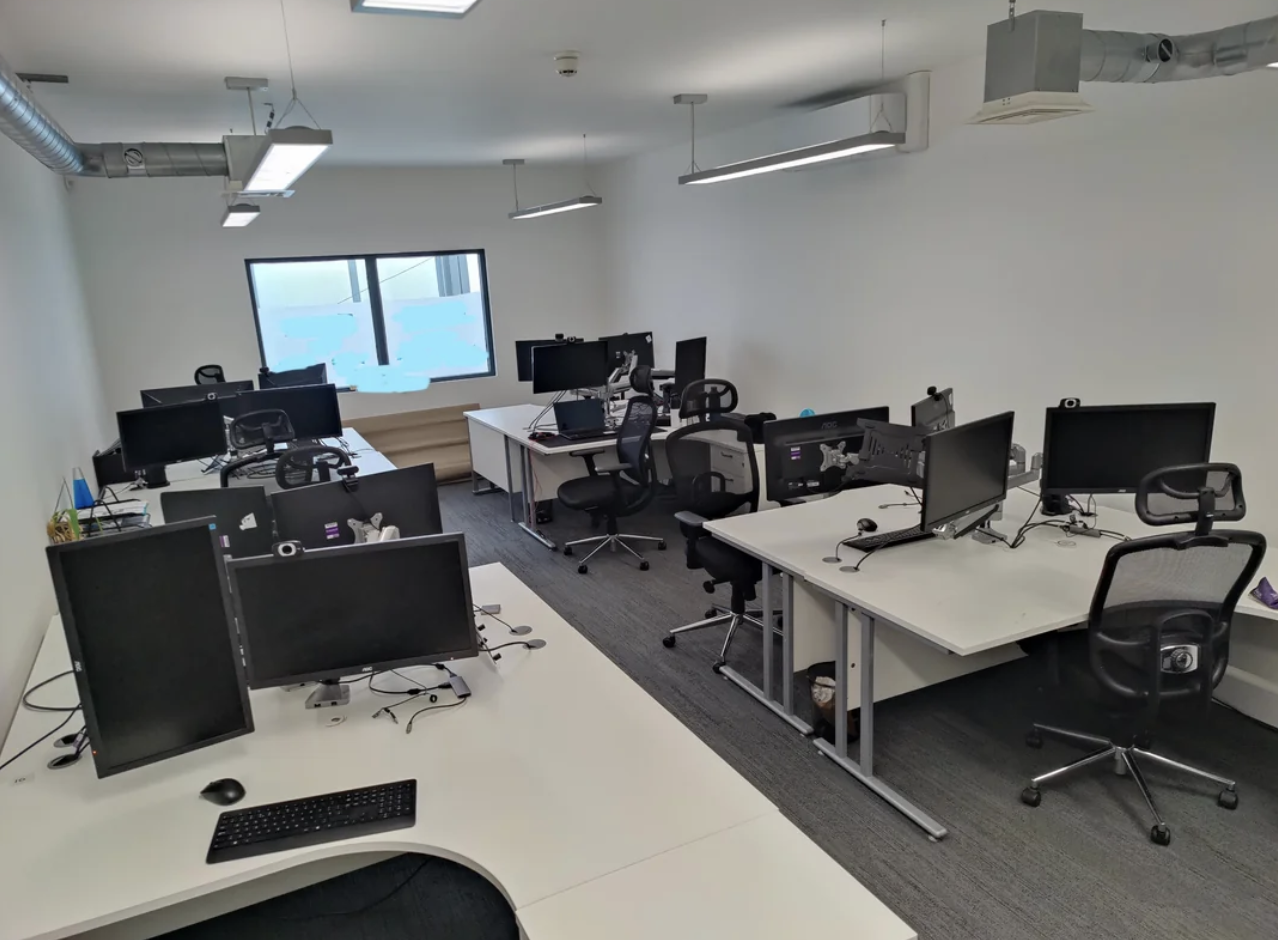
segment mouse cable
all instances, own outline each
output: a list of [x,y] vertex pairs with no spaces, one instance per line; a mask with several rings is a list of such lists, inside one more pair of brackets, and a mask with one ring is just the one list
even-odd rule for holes
[[21,701],[24,708],[37,712],[64,713],[73,713],[79,710],[80,706],[67,707],[44,706],[32,704],[28,699],[33,693],[59,679],[73,674],[71,670],[67,670],[37,684],[26,691],[23,695]]
[[66,716],[62,722],[52,730],[45,734],[0,765],[0,772],[9,766],[21,757],[63,729],[75,717],[75,712],[79,711],[79,705],[76,709]]

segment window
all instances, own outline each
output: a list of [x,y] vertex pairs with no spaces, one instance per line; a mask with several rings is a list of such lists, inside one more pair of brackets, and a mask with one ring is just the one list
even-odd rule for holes
[[333,383],[367,392],[409,391],[427,387],[431,382],[496,375],[484,251],[251,260],[246,261],[262,364],[273,371],[284,371],[324,362]]

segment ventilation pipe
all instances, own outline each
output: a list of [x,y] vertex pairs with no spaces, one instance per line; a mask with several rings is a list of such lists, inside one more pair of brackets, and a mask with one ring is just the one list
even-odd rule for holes
[[24,84],[0,57],[0,131],[50,169],[67,176],[129,177],[134,176],[159,177],[207,177],[228,176],[230,171],[225,146],[219,143],[161,143],[80,145],[73,140],[28,92]]
[[1082,14],[1036,11],[988,27],[985,105],[972,123],[1029,123],[1092,111],[1079,95],[1080,82],[1147,83],[1202,79],[1257,70],[1278,62],[1278,16],[1213,31],[1181,36],[1147,33],[1084,30]]

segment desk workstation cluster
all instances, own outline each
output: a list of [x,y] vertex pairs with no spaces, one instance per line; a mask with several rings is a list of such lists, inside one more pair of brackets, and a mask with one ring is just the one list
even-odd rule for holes
[[772,937],[789,931],[908,940],[916,933],[780,814],[777,808],[618,669],[502,565],[471,566],[464,533],[446,530],[431,466],[397,469],[353,430],[329,423],[330,385],[301,385],[293,397],[246,411],[248,389],[226,383],[142,397],[151,407],[119,415],[124,480],[104,485],[93,512],[129,501],[146,504],[48,547],[48,563],[58,603],[1,755],[0,830],[11,850],[0,861],[0,938],[151,937],[400,854],[440,857],[471,868],[496,886],[528,938],[707,936]]

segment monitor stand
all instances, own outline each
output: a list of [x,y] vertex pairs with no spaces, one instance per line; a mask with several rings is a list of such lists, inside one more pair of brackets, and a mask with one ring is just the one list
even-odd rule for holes
[[1071,508],[1069,504],[1068,497],[1059,495],[1045,495],[1042,499],[1042,504],[1040,510],[1041,514],[1045,516],[1054,516],[1067,515],[1071,512]]
[[307,709],[315,709],[348,705],[350,701],[350,686],[335,680],[323,680],[310,695],[305,703]]

